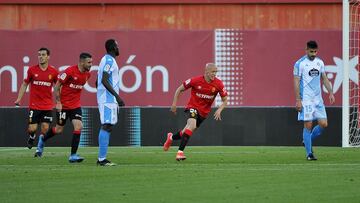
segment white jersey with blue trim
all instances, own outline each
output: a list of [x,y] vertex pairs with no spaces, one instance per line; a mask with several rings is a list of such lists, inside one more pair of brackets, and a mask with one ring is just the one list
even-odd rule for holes
[[120,80],[119,73],[119,69],[117,64],[115,58],[110,55],[106,54],[101,60],[100,65],[99,63],[97,82],[97,100],[98,104],[111,103],[117,103],[116,99],[105,87],[102,83],[103,72],[107,72],[109,75],[109,83],[113,88],[118,95],[119,93],[119,89],[120,85],[119,84]]
[[300,79],[300,96],[302,101],[323,102],[322,98],[321,81],[321,76],[325,71],[324,67],[324,63],[320,58],[316,57],[315,58],[314,60],[310,60],[307,55],[306,55],[301,58],[295,63],[293,72],[294,76],[298,76]]

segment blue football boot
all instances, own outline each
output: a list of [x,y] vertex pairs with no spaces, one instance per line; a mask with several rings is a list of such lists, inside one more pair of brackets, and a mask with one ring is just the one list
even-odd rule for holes
[[43,136],[39,136],[39,139],[36,151],[34,155],[34,157],[42,157],[43,149],[44,151],[45,142],[43,140]]
[[81,157],[77,154],[72,154],[69,158],[69,162],[72,163],[78,163],[83,161],[84,159],[85,158]]

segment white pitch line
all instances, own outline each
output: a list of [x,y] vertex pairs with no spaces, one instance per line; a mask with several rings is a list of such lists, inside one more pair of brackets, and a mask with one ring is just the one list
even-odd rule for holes
[[18,148],[0,148],[0,152],[3,151],[21,151],[30,150],[27,148],[20,148],[16,147]]

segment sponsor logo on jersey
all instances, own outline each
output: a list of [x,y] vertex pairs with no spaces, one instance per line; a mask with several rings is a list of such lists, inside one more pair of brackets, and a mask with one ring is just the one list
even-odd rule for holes
[[196,93],[196,97],[197,96],[204,99],[213,99],[214,97],[214,95],[209,95],[198,93]]
[[72,88],[77,89],[81,89],[84,87],[82,85],[78,85],[70,83],[69,87]]
[[309,71],[309,76],[314,77],[320,76],[318,75],[320,74],[319,70],[318,70],[314,68]]
[[34,86],[35,85],[44,86],[48,86],[48,87],[52,85],[52,83],[43,81],[33,81]]

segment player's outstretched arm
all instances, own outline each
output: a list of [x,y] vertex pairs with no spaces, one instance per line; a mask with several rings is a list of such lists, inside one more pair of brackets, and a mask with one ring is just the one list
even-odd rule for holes
[[109,79],[110,75],[106,72],[104,70],[102,77],[102,81],[101,81],[104,86],[116,99],[119,106],[125,106],[125,103],[124,102],[115,91],[111,85],[110,86]]
[[15,102],[14,102],[16,106],[20,106],[20,102],[28,86],[28,83],[24,82],[23,82],[19,90],[18,96]]
[[325,87],[329,93],[329,99],[331,104],[333,104],[335,101],[335,97],[334,97],[332,88],[330,83],[325,73],[322,73],[322,75],[323,83]]
[[221,113],[223,109],[227,106],[227,102],[228,100],[227,96],[220,98],[222,99],[222,103],[219,107],[215,112],[214,115],[214,119],[217,120],[221,120]]
[[296,107],[295,105],[296,110],[300,112],[302,108],[302,104],[300,94],[300,77],[296,76],[294,76],[294,88],[296,100]]
[[185,91],[185,88],[182,83],[177,89],[175,92],[173,100],[170,111],[174,113],[175,114],[176,114],[177,102],[179,98],[181,93]]

